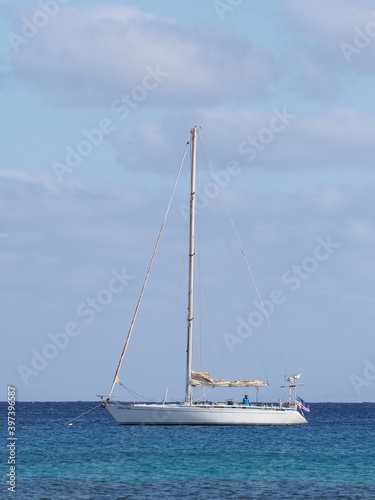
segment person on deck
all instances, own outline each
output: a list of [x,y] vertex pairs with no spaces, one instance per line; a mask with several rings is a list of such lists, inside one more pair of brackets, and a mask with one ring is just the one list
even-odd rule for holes
[[243,404],[245,405],[249,405],[249,399],[247,393],[243,399]]

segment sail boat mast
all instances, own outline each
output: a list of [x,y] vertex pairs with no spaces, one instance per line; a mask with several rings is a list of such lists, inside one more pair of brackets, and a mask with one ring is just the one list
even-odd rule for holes
[[195,230],[195,181],[196,159],[196,136],[198,127],[196,125],[191,131],[191,186],[190,209],[190,227],[189,250],[189,274],[188,297],[187,333],[187,343],[186,380],[186,384],[185,401],[190,404],[192,403],[192,385],[191,381],[192,369],[192,347],[193,329],[194,307],[193,293],[195,244],[194,240]]

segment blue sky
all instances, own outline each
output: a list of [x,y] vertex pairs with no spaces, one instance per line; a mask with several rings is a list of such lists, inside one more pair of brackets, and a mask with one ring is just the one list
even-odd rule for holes
[[[312,401],[374,401],[375,366],[374,333],[375,226],[374,213],[374,97],[375,13],[371,1],[321,0],[307,3],[295,0],[258,2],[231,0],[200,2],[112,2],[31,1],[0,3],[1,212],[0,225],[2,355],[0,371],[4,386],[15,383],[21,400],[90,400],[108,392],[175,179],[191,126],[202,125],[200,136],[214,168],[224,183],[219,197],[211,196],[212,180],[207,173],[200,174],[202,261],[210,320],[202,318],[202,339],[197,327],[194,367],[209,372],[216,378],[269,378],[270,388],[264,390],[263,399],[277,399],[286,395],[279,389],[285,373],[303,372],[302,398]],[[123,384],[150,399],[161,400],[168,385],[170,399],[183,399],[185,370],[186,274],[181,265],[187,226],[184,218],[189,174],[185,167],[175,199],[120,378]],[[218,199],[229,207],[262,297],[270,307],[270,318],[277,345],[260,314],[246,269],[238,268],[249,301],[244,305],[231,265],[224,264],[225,247],[214,215]],[[260,323],[250,335],[251,320]],[[128,394],[120,389],[117,395],[126,399]]]

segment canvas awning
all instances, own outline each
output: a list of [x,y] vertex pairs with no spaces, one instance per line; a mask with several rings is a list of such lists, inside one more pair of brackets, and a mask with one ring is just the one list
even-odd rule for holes
[[269,385],[268,381],[266,383],[259,380],[237,380],[233,381],[219,380],[215,380],[210,376],[208,372],[196,372],[192,371],[192,375],[191,382],[192,386],[197,387],[207,386],[214,387],[264,387]]

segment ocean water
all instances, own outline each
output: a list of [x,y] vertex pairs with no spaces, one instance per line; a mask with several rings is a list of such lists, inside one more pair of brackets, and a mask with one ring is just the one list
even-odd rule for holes
[[290,498],[353,499],[375,499],[375,404],[311,404],[311,413],[306,415],[310,424],[296,427],[197,427],[119,426],[104,408],[100,407],[65,427],[64,423],[95,406],[99,402],[34,403],[18,402],[16,406],[16,493],[8,492],[7,480],[9,451],[7,447],[7,403],[0,403],[0,417],[3,424],[1,453],[2,475],[0,498],[35,499],[98,499],[233,498],[261,498],[284,499]]

